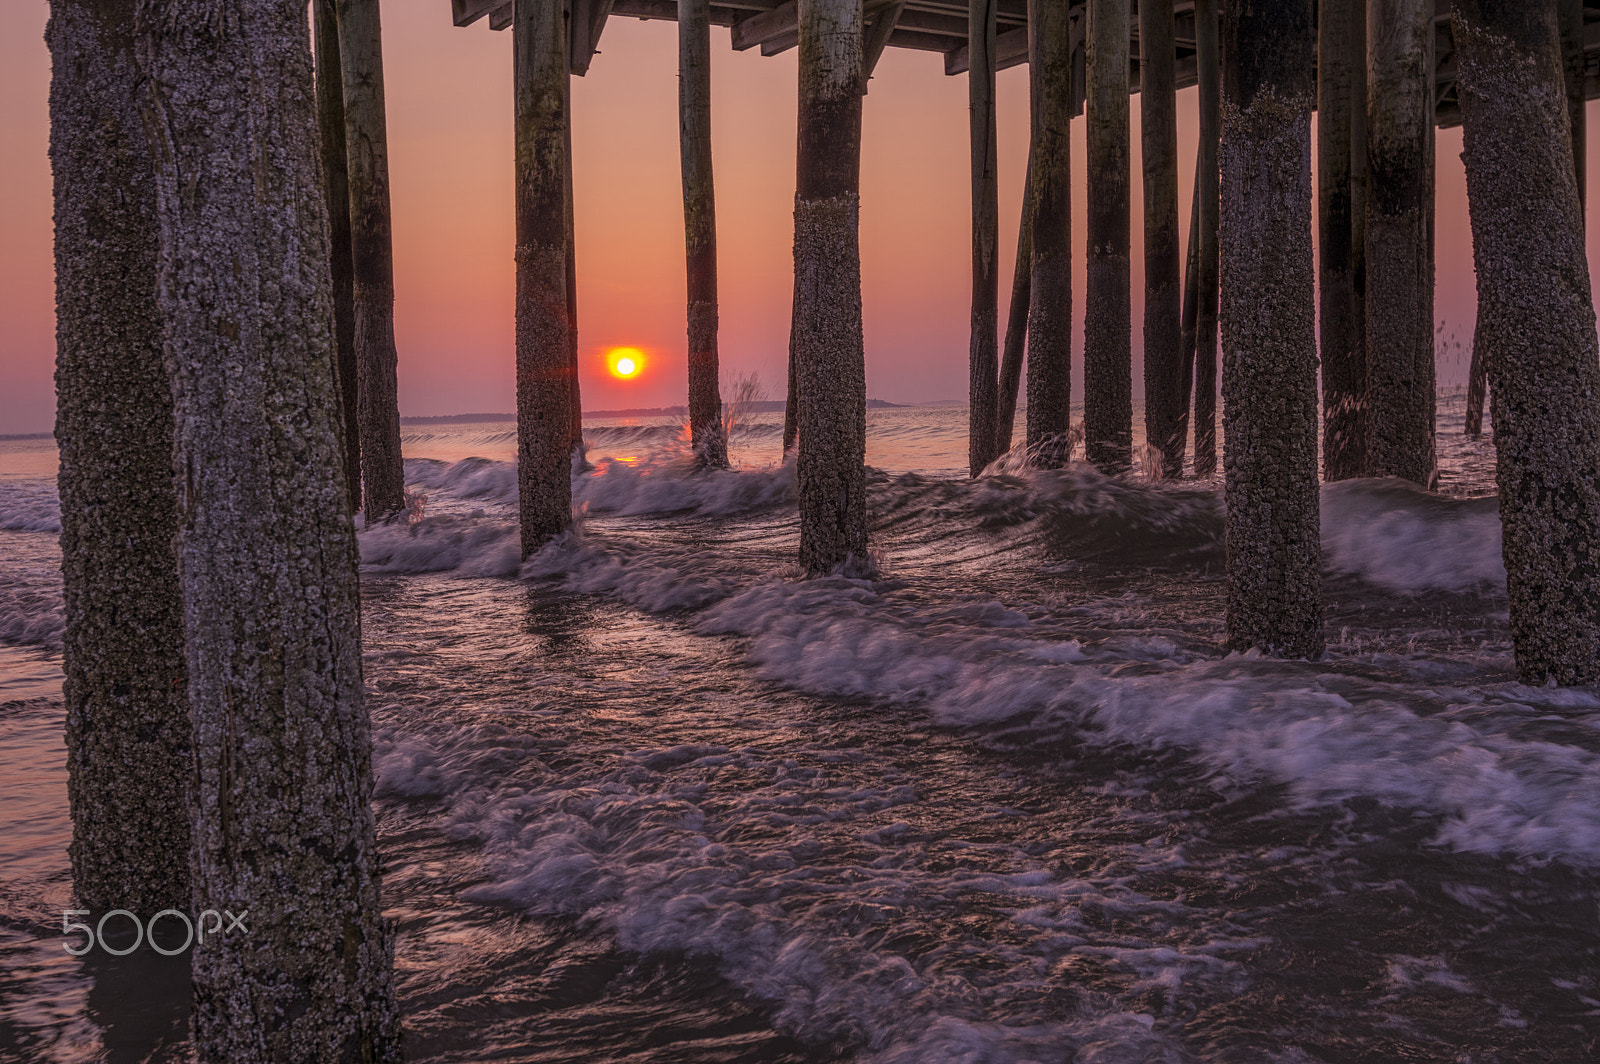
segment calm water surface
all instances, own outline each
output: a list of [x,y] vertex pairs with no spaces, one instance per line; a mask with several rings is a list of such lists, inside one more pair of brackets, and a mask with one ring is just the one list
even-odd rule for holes
[[[874,410],[869,419],[870,502],[881,580],[797,580],[792,471],[778,464],[778,416],[759,415],[734,438],[737,472],[689,476],[675,424],[665,419],[588,422],[593,469],[574,475],[580,529],[523,565],[517,559],[512,424],[410,425],[405,442],[416,520],[362,533],[367,679],[375,730],[380,836],[411,1058],[429,1061],[961,1062],[1583,1062],[1600,1055],[1600,691],[1526,688],[1512,678],[1489,444],[1459,437],[1460,400],[1441,404],[1441,492],[1376,481],[1329,485],[1322,493],[1329,653],[1318,663],[1281,663],[1222,650],[1222,512],[1215,484],[1109,480],[1085,469],[966,478],[964,408]],[[0,699],[0,1060],[156,1062],[185,1059],[186,968],[154,954],[67,956],[58,930],[70,897],[61,726],[54,453],[48,440],[0,441]]]

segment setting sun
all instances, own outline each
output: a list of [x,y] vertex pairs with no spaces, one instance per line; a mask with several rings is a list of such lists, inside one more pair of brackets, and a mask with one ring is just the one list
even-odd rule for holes
[[609,372],[618,379],[631,379],[637,377],[643,369],[644,355],[640,349],[632,347],[617,347],[609,350],[606,356]]

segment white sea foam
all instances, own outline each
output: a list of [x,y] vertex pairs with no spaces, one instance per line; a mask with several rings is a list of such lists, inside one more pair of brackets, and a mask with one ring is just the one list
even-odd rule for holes
[[1495,498],[1453,499],[1429,493],[1400,479],[1347,480],[1325,485],[1322,492],[1322,543],[1329,567],[1394,591],[1417,592],[1432,590],[1463,591],[1481,587],[1503,587],[1506,577],[1501,554],[1501,530]]
[[0,530],[12,531],[57,533],[61,531],[59,506],[54,479],[28,478],[24,479],[0,479]]

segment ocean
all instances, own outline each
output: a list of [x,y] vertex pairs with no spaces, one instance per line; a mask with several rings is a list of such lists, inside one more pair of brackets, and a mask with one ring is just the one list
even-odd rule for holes
[[[398,927],[396,969],[411,1060],[446,1062],[859,1062],[865,1064],[1576,1062],[1600,1059],[1600,691],[1527,687],[1513,678],[1490,442],[1461,436],[1461,396],[1440,397],[1440,491],[1375,480],[1326,485],[1321,493],[1328,651],[1320,662],[1282,662],[1223,649],[1223,507],[1218,483],[1011,469],[967,480],[964,407],[896,407],[869,412],[869,501],[878,580],[799,579],[793,469],[779,460],[780,414],[755,414],[735,427],[732,472],[690,473],[679,423],[667,418],[588,420],[590,469],[574,472],[578,529],[525,563],[517,557],[513,425],[503,422],[429,423],[404,430],[412,520],[361,532],[364,630],[386,908]],[[71,906],[59,667],[61,614],[52,441],[14,438],[0,448],[0,1060],[148,1062],[185,1060],[186,958],[67,954],[59,914]]]

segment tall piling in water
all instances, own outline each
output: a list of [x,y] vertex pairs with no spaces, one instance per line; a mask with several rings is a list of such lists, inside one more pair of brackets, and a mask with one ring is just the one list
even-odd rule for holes
[[969,57],[968,75],[971,194],[972,287],[969,362],[969,474],[976,477],[997,455],[998,354],[996,349],[998,321],[998,219],[997,134],[995,119],[995,43],[998,0],[970,0],[968,29]]
[[1132,422],[1131,308],[1130,299],[1129,0],[1088,0],[1086,67],[1087,240],[1086,309],[1084,361],[1085,456],[1107,474],[1125,471],[1131,466]]
[[227,19],[197,0],[152,0],[140,6],[142,57],[151,82],[146,127],[156,143],[162,317],[167,365],[171,372],[181,518],[178,530],[196,786],[191,905],[249,915],[248,934],[210,934],[194,944],[191,1040],[201,1061],[252,1064],[288,1060],[399,1061],[401,1045],[392,984],[392,933],[382,914],[373,814],[370,731],[363,690],[355,534],[346,504],[333,358],[331,285],[306,8],[264,0],[229,5]]
[[680,157],[686,242],[688,400],[692,448],[702,466],[724,469],[728,463],[719,392],[717,254],[710,111],[710,0],[678,0],[679,62]]
[[1320,0],[1318,34],[1318,191],[1320,332],[1324,415],[1323,430],[1323,471],[1329,481],[1365,476],[1367,435],[1365,309],[1356,291],[1358,232],[1366,222],[1356,216],[1353,192],[1354,136],[1365,131],[1366,93],[1365,23],[1367,0]]
[[862,6],[859,0],[799,0],[799,109],[794,250],[795,299],[792,343],[798,427],[797,474],[801,528],[800,563],[811,574],[825,573],[843,565],[866,565],[867,532],[865,500],[865,379],[859,245],[859,177],[863,79],[862,66]]
[[1427,485],[1434,474],[1435,373],[1434,369],[1432,232],[1434,85],[1432,0],[1370,0],[1368,8],[1367,194],[1364,250],[1367,285],[1365,297],[1367,383],[1367,472],[1372,475],[1394,475]]
[[62,657],[68,800],[74,827],[69,852],[77,904],[98,914],[122,907],[144,918],[189,900],[191,729],[186,695],[182,603],[175,546],[179,520],[173,468],[174,404],[163,361],[158,291],[157,159],[146,137],[141,114],[146,81],[136,58],[133,5],[105,5],[92,0],[55,0],[45,34],[52,58],[50,151],[54,187],[58,478],[65,622]]
[[1170,480],[1181,476],[1185,444],[1180,432],[1180,389],[1182,378],[1181,291],[1178,207],[1175,41],[1172,0],[1142,0],[1139,6],[1140,74],[1145,267],[1144,348],[1145,425],[1149,454],[1159,456],[1157,468],[1150,471]]
[[345,111],[336,0],[315,0],[313,7],[314,53],[319,132],[321,139],[321,163],[330,228],[330,253],[334,312],[335,366],[340,392],[341,430],[350,512],[360,511],[362,495],[360,451],[359,372],[354,333],[354,288]]
[[1585,57],[1584,0],[1558,0],[1558,25],[1560,36],[1565,90],[1580,213],[1586,216],[1586,128]]
[[1600,407],[1600,362],[1554,6],[1514,0],[1455,0],[1453,20],[1479,308],[1475,346],[1483,349],[1491,385],[1503,551],[1510,604],[1510,622],[1518,675],[1527,683],[1593,684],[1600,680]]
[[1193,472],[1198,477],[1214,476],[1217,466],[1216,411],[1218,357],[1218,324],[1220,289],[1220,252],[1218,236],[1220,202],[1219,179],[1219,148],[1221,132],[1221,67],[1220,62],[1218,0],[1195,0],[1199,121],[1198,172],[1200,233],[1198,247],[1197,280],[1196,349],[1193,388],[1194,433]]
[[1031,175],[1025,181],[1007,322],[1001,353],[998,383],[995,450],[997,455],[1006,453],[1011,448],[1027,338],[1027,326],[1031,296]]
[[393,256],[379,0],[336,0],[345,110],[353,275],[353,337],[358,369],[358,398],[365,511],[369,519],[385,519],[399,512],[405,505],[397,390],[397,351],[395,346]]
[[571,438],[573,389],[570,382],[571,326],[569,305],[568,200],[569,115],[566,24],[563,0],[516,0],[513,29],[516,137],[516,338],[519,510],[522,554],[529,555],[571,525]]
[[1227,629],[1229,646],[1291,657],[1318,657],[1323,650],[1317,442],[1317,360],[1311,231],[1310,114],[1314,99],[1313,60],[1314,32],[1311,0],[1245,0],[1231,6],[1226,28],[1221,154],[1221,204],[1223,384],[1225,439]]
[[1029,186],[1033,205],[1028,219],[1031,249],[1030,307],[1028,321],[1027,419],[1026,442],[1042,465],[1062,464],[1069,457],[1071,381],[1072,301],[1070,123],[1073,104],[1073,49],[1068,0],[1030,0],[1028,12],[1030,98],[1032,112]]

